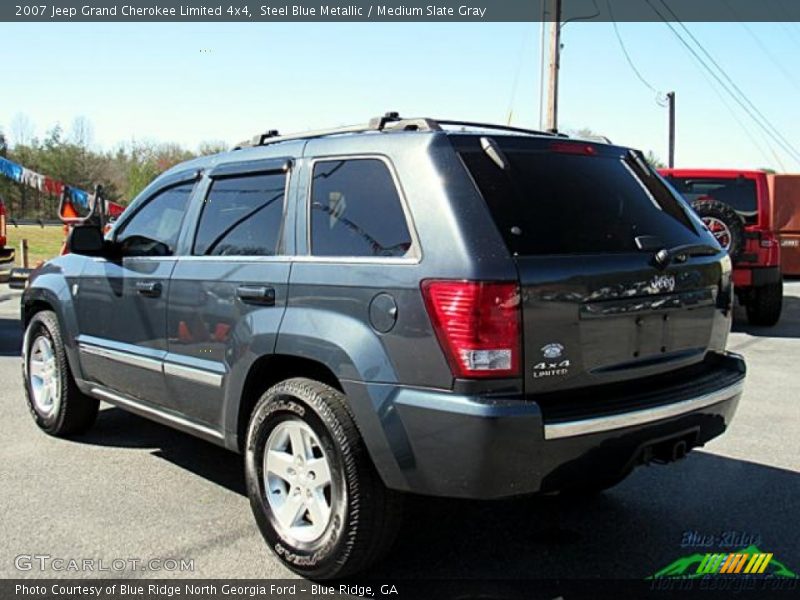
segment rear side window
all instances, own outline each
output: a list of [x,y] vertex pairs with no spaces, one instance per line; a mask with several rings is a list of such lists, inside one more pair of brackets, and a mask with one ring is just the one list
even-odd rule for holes
[[687,199],[690,203],[699,200],[711,198],[727,204],[743,217],[747,223],[756,223],[758,213],[756,181],[744,177],[730,178],[701,178],[669,176],[667,179],[673,187]]
[[654,236],[667,247],[697,242],[698,234],[681,202],[641,160],[621,148],[582,145],[571,142],[538,142],[532,147],[512,138],[511,142],[491,142],[502,151],[506,167],[502,168],[476,144],[459,152],[488,205],[490,211],[510,250],[521,255],[560,254],[583,254],[637,251],[636,238],[640,236]]
[[411,247],[411,238],[397,188],[386,164],[379,159],[350,159],[317,162],[314,166],[311,199],[311,253],[316,256],[369,257],[400,257],[405,255]]
[[227,177],[214,180],[203,207],[194,245],[194,255],[225,255],[266,256],[276,255],[282,223],[286,177],[283,173]]

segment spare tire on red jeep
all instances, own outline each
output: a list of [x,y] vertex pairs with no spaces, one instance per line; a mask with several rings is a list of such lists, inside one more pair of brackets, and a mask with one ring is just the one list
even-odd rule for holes
[[732,259],[737,259],[744,247],[744,222],[737,212],[728,205],[709,196],[705,196],[692,202],[692,207],[708,228],[723,248],[727,250]]

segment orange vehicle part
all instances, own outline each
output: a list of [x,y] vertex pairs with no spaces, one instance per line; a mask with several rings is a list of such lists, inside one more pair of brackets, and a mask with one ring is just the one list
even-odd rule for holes
[[779,238],[781,253],[781,270],[786,275],[800,276],[800,174],[775,174],[768,177],[770,196],[774,227]]

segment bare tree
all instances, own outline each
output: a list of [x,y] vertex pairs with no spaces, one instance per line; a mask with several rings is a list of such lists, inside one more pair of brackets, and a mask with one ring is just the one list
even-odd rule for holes
[[216,154],[227,151],[229,149],[228,145],[224,141],[216,140],[208,140],[200,143],[198,147],[197,154],[201,156]]
[[78,116],[73,121],[69,138],[71,142],[83,148],[87,148],[92,144],[94,136],[94,128],[91,120],[84,116]]
[[33,121],[24,113],[16,113],[12,119],[10,126],[11,138],[14,145],[29,145],[33,140],[35,129]]

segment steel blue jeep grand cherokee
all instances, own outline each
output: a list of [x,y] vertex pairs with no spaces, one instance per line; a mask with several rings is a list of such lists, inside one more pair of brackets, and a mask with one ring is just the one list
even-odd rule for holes
[[429,119],[402,119],[391,113],[364,126],[283,136],[271,131],[229,152],[180,164],[155,180],[134,200],[106,237],[92,222],[73,229],[67,254],[47,263],[33,275],[21,301],[25,327],[23,366],[28,404],[37,424],[50,435],[76,435],[92,425],[101,400],[243,453],[247,487],[255,518],[269,546],[290,569],[314,578],[341,577],[365,568],[389,548],[399,526],[404,493],[485,499],[543,492],[592,492],[615,485],[640,463],[673,461],[723,432],[734,414],[746,375],[742,359],[725,351],[732,311],[731,263],[712,236],[636,150],[513,128]]

